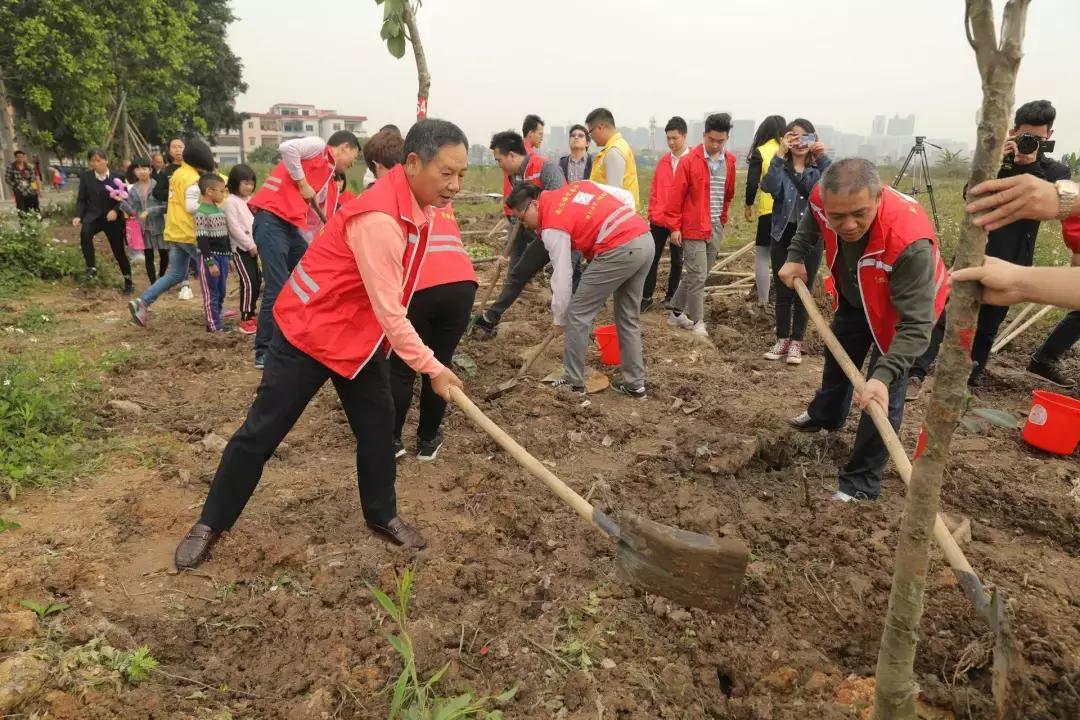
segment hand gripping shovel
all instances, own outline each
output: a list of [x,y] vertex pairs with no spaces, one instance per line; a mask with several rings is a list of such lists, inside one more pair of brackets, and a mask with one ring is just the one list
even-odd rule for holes
[[677,603],[718,612],[727,612],[734,608],[740,596],[749,550],[742,541],[731,538],[718,539],[665,525],[628,513],[622,513],[623,525],[619,525],[610,517],[593,506],[557,477],[491,420],[459,388],[450,388],[451,397],[471,421],[495,440],[519,465],[544,483],[582,518],[603,533],[618,540],[618,560],[622,571],[632,584],[648,592],[663,596]]
[[551,330],[544,339],[541,344],[532,351],[525,360],[517,374],[509,380],[502,382],[484,396],[484,400],[490,400],[501,396],[515,387],[520,380],[525,376],[555,337],[555,331]]
[[[932,533],[964,592],[973,603],[978,614],[985,619],[995,635],[994,685],[1006,676],[1008,659],[1011,655],[1008,622],[1003,609],[1005,601],[997,589],[990,597],[938,512]],[[853,363],[821,314],[811,294],[802,280],[795,278],[795,288],[812,321],[834,357],[858,393],[865,387],[865,380],[860,370]],[[886,411],[874,402],[866,408],[906,486],[911,484],[912,465],[896,432],[889,421]]]
[[308,200],[308,203],[323,225],[327,225],[327,218],[323,210],[319,205],[315,197],[314,196]]
[[502,270],[503,260],[509,257],[511,248],[515,240],[521,224],[519,222],[514,224],[510,232],[504,248],[498,260],[492,277],[479,304],[477,313],[471,317],[466,333],[467,336],[472,332],[476,319],[482,316],[489,302],[501,276]]

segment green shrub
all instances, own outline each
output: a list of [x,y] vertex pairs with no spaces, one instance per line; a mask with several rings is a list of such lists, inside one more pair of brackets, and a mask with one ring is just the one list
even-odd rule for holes
[[12,221],[0,225],[0,285],[10,285],[35,279],[54,280],[77,274],[82,266],[81,258],[76,248],[58,246],[45,240],[44,234],[45,226],[43,221],[33,216],[19,221]]

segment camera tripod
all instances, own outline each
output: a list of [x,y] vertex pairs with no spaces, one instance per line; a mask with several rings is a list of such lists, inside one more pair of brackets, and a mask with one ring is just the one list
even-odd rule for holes
[[[912,188],[909,194],[917,199],[922,192],[928,193],[935,227],[940,234],[940,227],[936,203],[927,155],[926,144],[941,151],[942,148],[932,143],[925,142],[925,136],[916,136],[914,145],[909,152],[892,184],[893,189],[900,189],[900,184],[910,166],[912,173]],[[919,185],[920,179],[918,175],[921,168],[922,176],[921,181],[926,190],[920,190]],[[919,165],[913,167],[912,163],[917,155],[919,159]]]

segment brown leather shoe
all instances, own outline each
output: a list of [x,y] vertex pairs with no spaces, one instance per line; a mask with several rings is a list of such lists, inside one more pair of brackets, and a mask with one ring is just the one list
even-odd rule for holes
[[368,527],[375,532],[386,537],[395,544],[416,549],[424,549],[427,543],[417,529],[406,523],[400,516],[396,516],[384,525],[368,522]]
[[198,567],[208,556],[211,549],[221,535],[221,531],[215,530],[204,524],[195,523],[177,546],[174,557],[174,561],[177,568],[186,569],[192,569]]

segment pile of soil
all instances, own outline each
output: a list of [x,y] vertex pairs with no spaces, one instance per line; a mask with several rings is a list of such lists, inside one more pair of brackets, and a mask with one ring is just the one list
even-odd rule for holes
[[[838,466],[846,462],[857,414],[842,433],[794,434],[785,421],[802,410],[820,380],[821,345],[812,337],[802,367],[771,363],[760,357],[772,342],[771,317],[740,296],[710,302],[708,342],[670,328],[659,310],[643,317],[650,398],[641,403],[604,391],[584,406],[537,382],[561,362],[555,342],[525,383],[481,407],[567,483],[606,511],[628,510],[700,533],[740,537],[753,549],[742,598],[736,611],[722,616],[678,607],[633,589],[618,575],[612,544],[571,512],[453,409],[447,414],[445,445],[434,463],[401,460],[398,481],[400,512],[417,523],[431,544],[419,555],[389,546],[367,532],[358,507],[353,439],[331,387],[321,392],[271,461],[245,514],[200,571],[177,574],[170,568],[175,543],[195,520],[219,457],[220,442],[240,425],[259,380],[247,336],[210,337],[203,329],[197,304],[168,295],[153,307],[149,329],[133,327],[117,292],[67,286],[11,304],[43,306],[59,319],[34,348],[76,346],[91,354],[118,347],[134,349],[135,360],[108,378],[108,394],[95,400],[111,441],[108,461],[62,490],[27,492],[0,512],[23,527],[1,535],[0,611],[14,610],[23,597],[66,602],[49,639],[67,648],[100,636],[119,649],[147,645],[161,667],[138,687],[63,683],[58,669],[18,711],[56,718],[385,718],[392,684],[402,664],[383,634],[394,628],[373,600],[369,584],[391,591],[401,570],[416,565],[410,629],[422,674],[451,663],[440,692],[519,690],[504,715],[520,719],[866,718],[904,497],[903,483],[890,469],[880,503],[830,503]],[[986,584],[1005,592],[1022,663],[1011,676],[1012,718],[1080,718],[1080,509],[1076,458],[1053,458],[1025,446],[1016,431],[989,428],[977,435],[960,430],[943,491],[944,510],[971,518],[972,538],[964,550]],[[925,718],[993,718],[987,631],[935,550],[916,665]],[[540,342],[548,325],[547,292],[539,286],[510,310],[495,340],[466,339],[459,351],[468,389],[476,398],[518,370],[522,349]],[[979,395],[979,404],[1024,413],[1033,382],[1020,372],[1036,331],[996,360],[997,380]],[[909,404],[903,435],[910,450],[925,404]],[[26,339],[4,336],[3,352],[21,353]],[[45,630],[22,645],[44,653]]]

